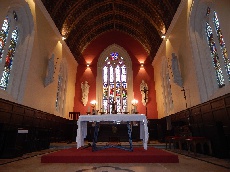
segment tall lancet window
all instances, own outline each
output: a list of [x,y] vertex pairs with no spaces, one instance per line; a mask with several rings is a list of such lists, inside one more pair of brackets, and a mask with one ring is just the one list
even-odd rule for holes
[[108,113],[112,113],[114,102],[115,104],[117,113],[121,113],[127,111],[127,86],[128,88],[127,81],[127,69],[125,63],[124,65],[124,60],[117,52],[113,52],[105,59],[104,63],[103,72],[103,100],[102,107],[104,111]]
[[230,80],[230,59],[228,58],[227,51],[224,40],[222,32],[220,26],[219,21],[217,15],[217,14],[214,10],[214,15],[213,20],[215,27],[216,32],[218,39],[221,49],[222,53],[222,56],[224,60],[225,68],[228,76],[229,82]]
[[224,80],[223,74],[220,63],[219,58],[217,51],[217,50],[213,36],[212,28],[211,27],[207,21],[206,23],[206,31],[208,43],[210,50],[211,55],[213,63],[213,65],[215,69],[217,81],[219,87],[223,87],[225,85]]
[[[3,59],[6,59],[3,61],[5,61],[3,69],[0,74],[0,88],[4,90],[6,90],[9,83],[10,75],[13,66],[13,62],[17,44],[18,40],[18,27],[16,26],[14,26],[13,30],[10,30],[10,22],[9,22],[7,17],[6,17],[3,24],[0,37],[0,61],[2,62]],[[14,20],[18,21],[17,20],[17,15],[14,11]],[[9,31],[11,36],[7,35],[9,34]],[[6,50],[6,54],[5,52]]]
[[0,62],[2,61],[4,49],[6,44],[6,39],[7,41],[10,26],[9,25],[9,21],[8,16],[7,16],[4,21],[2,26],[2,30],[0,32]]
[[64,108],[66,96],[66,91],[67,79],[67,75],[65,63],[62,60],[62,63],[61,63],[59,72],[58,76],[58,80],[57,89],[55,105],[56,111],[60,112],[64,117]]
[[[212,23],[206,22],[206,32],[208,44],[209,46],[212,59],[214,68],[215,68],[216,76],[218,85],[220,88],[224,86],[225,85],[224,76],[225,75],[222,70],[222,68],[225,68],[228,80],[230,81],[230,61],[227,54],[227,50],[225,44],[222,32],[220,26],[219,20],[215,11],[213,11]],[[220,51],[219,52],[221,52],[223,61],[224,61],[224,65],[221,65],[221,61],[219,58],[218,51],[219,49]],[[207,11],[207,13],[206,14],[209,20],[211,10],[208,6]],[[218,46],[215,42],[216,37],[219,44]],[[215,36],[212,28],[214,28],[216,32],[215,31]]]

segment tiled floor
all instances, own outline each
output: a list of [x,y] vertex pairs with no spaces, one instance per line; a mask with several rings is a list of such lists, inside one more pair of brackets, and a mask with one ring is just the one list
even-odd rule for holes
[[[75,143],[68,144],[66,143],[56,143],[51,145],[50,149],[23,155],[23,156],[18,158],[12,159],[0,159],[0,172],[62,172],[207,172],[230,172],[230,161],[225,159],[223,160],[208,156],[204,155],[197,155],[196,157],[192,154],[189,156],[187,156],[187,152],[180,152],[179,157],[179,163],[156,163],[136,164],[132,163],[126,164],[118,164],[112,163],[108,164],[88,164],[66,163],[50,163],[44,164],[40,162],[41,156],[45,154],[50,152],[68,148],[75,146]],[[151,142],[148,146],[153,146],[164,149],[164,144],[160,144],[155,142]],[[177,151],[172,152],[177,154]],[[137,145],[140,143],[133,143]],[[103,144],[102,142],[98,144]]]

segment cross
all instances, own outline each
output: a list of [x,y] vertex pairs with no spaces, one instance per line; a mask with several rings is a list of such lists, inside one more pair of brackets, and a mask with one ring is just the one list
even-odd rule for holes
[[144,98],[146,109],[146,118],[147,116],[147,102],[148,98],[147,97],[147,92],[150,91],[146,89],[148,88],[144,87],[144,89],[140,91],[144,92]]

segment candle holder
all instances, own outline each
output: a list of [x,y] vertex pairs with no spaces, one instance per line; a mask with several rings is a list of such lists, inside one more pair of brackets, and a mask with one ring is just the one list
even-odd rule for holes
[[90,103],[92,108],[92,115],[95,115],[96,113],[95,107],[96,105],[96,100],[92,100]]
[[138,114],[137,109],[138,100],[134,99],[133,98],[132,102],[131,102],[134,107],[134,109],[133,113],[137,114],[135,113],[137,112]]

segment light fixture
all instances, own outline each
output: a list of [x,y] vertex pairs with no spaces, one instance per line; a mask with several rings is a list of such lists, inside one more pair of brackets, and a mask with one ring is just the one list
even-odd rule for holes
[[92,100],[90,103],[92,108],[94,109],[96,105],[97,101],[96,103],[96,100]]
[[142,69],[144,67],[144,63],[140,63]]
[[62,39],[63,41],[67,39],[66,38],[65,36],[62,36]]
[[96,100],[92,100],[90,103],[92,108],[92,115],[96,115],[97,113],[96,109],[95,111],[96,102],[97,104]]
[[86,65],[88,69],[90,65],[90,64],[91,63],[87,63]]
[[161,36],[162,39],[165,39],[166,37],[166,35],[162,33]]
[[139,112],[137,112],[137,108],[138,100],[134,99],[133,99],[131,102],[134,107],[133,111],[135,114]]
[[131,101],[131,102],[133,106],[136,106],[138,104],[138,100],[134,99]]

